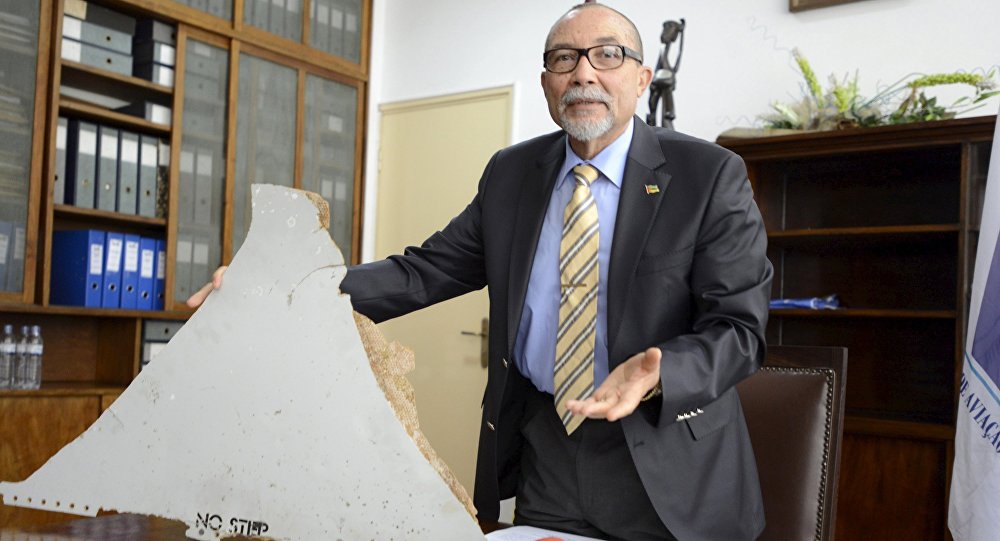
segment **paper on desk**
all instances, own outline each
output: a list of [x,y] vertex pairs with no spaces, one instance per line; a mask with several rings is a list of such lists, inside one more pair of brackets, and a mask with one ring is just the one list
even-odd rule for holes
[[596,538],[586,537],[528,526],[516,526],[509,528],[495,531],[485,536],[488,541],[537,541],[544,538],[553,537],[566,541],[602,541]]

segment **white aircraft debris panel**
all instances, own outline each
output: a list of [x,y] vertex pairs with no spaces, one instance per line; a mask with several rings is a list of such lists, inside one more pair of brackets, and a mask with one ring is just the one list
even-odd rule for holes
[[[411,405],[397,403],[399,395],[407,395],[405,379],[394,373],[376,380],[352,314],[350,299],[338,290],[347,268],[324,225],[329,213],[321,199],[305,192],[269,185],[253,185],[252,228],[226,274],[224,287],[214,292],[171,341],[94,424],[23,482],[0,483],[3,504],[94,516],[100,509],[154,515],[185,521],[191,539],[209,540],[236,534],[286,540],[484,540],[469,510],[468,497],[447,472],[417,429]],[[372,343],[374,327],[367,323],[366,341]],[[383,344],[373,344],[383,352],[401,352]]]

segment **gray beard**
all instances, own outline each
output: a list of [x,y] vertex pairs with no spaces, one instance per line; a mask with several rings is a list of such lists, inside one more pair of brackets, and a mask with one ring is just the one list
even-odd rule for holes
[[[598,138],[609,132],[613,126],[614,116],[611,109],[612,97],[596,87],[572,88],[561,97],[558,113],[562,128],[574,139],[581,141],[590,141]],[[605,103],[608,108],[607,115],[597,120],[578,120],[570,117],[565,113],[569,103],[580,99],[592,100]]]
[[563,112],[560,116],[563,129],[574,139],[581,141],[589,141],[594,140],[608,133],[612,127],[613,123],[613,117],[610,110],[607,115],[597,120],[581,120],[571,119]]

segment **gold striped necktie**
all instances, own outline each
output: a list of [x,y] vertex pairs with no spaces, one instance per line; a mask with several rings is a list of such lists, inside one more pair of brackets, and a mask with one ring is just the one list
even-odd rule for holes
[[566,400],[586,398],[592,394],[594,385],[593,372],[599,272],[598,257],[599,236],[597,207],[590,189],[591,183],[598,178],[598,171],[590,165],[584,164],[572,168],[576,184],[572,197],[565,210],[559,261],[561,288],[554,374],[554,398],[556,410],[569,435],[582,423],[583,417],[573,415],[565,407]]

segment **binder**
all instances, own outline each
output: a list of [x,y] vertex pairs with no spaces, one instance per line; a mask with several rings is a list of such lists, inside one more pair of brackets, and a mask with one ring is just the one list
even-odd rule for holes
[[190,235],[179,234],[177,242],[176,262],[174,278],[174,299],[187,299],[193,292],[191,285],[192,283],[192,266],[193,242]]
[[285,33],[285,0],[271,0],[269,23],[268,30],[273,33],[278,35],[288,37]]
[[209,263],[209,242],[207,238],[198,236],[194,240],[193,245],[191,279],[191,284],[190,289],[192,294],[209,282],[211,278]]
[[138,292],[140,236],[131,234],[124,234],[124,246],[123,261],[121,275],[121,281],[120,300],[119,307],[125,309],[137,309],[138,305]]
[[153,292],[153,310],[163,310],[165,306],[165,279],[166,257],[165,241],[161,239],[156,239],[155,242],[155,270]]
[[141,216],[156,217],[157,187],[157,138],[146,135],[140,135],[140,152],[137,191],[137,213]]
[[102,298],[105,232],[96,230],[75,230],[71,231],[54,231],[52,238],[52,267],[50,285],[50,302],[54,304],[94,307],[100,307]]
[[171,155],[170,146],[165,140],[157,140],[158,150],[157,185],[156,216],[165,218],[168,214],[169,184],[169,174]]
[[284,35],[293,37],[296,41],[301,39],[301,30],[302,20],[299,14],[300,10],[300,4],[301,0],[286,0],[287,3],[286,8],[286,20],[285,24],[286,30]]
[[121,131],[120,136],[120,145],[117,200],[116,207],[117,212],[127,214],[136,214],[138,194],[137,194],[139,159],[139,137],[136,133]]
[[0,220],[0,290],[7,291],[7,268],[10,258],[10,254],[12,246],[12,223]]
[[59,117],[58,120],[56,136],[56,151],[54,180],[53,199],[53,204],[65,204],[66,171],[66,161],[68,130],[68,119],[64,117]]
[[343,45],[343,57],[349,60],[356,61],[360,58],[360,33],[359,15],[356,11],[353,6],[349,6],[345,18],[345,29]]
[[208,12],[213,15],[217,17],[224,18],[228,18],[228,15],[226,15],[226,0],[208,0]]
[[140,310],[152,310],[154,306],[154,291],[155,271],[156,249],[156,240],[148,237],[141,237],[139,244],[139,271],[137,283],[138,294],[137,295],[137,308]]
[[143,326],[143,351],[141,363],[141,367],[151,362],[181,328],[184,323],[179,321],[167,321],[145,320]]
[[7,264],[6,290],[20,292],[23,288],[24,269],[25,229],[24,224],[20,223],[13,223],[11,226],[11,246],[9,260]]
[[139,42],[148,41],[152,41],[164,43],[170,45],[176,45],[176,32],[174,27],[168,24],[152,19],[140,19],[136,25],[135,41]]
[[74,40],[64,36],[61,40],[60,54],[62,59],[79,63],[127,76],[132,76],[133,60],[131,56],[93,45]]
[[267,20],[268,22],[269,0],[248,0],[247,4],[251,3],[254,5],[253,12],[253,18],[252,25],[262,29],[267,29],[268,27]]
[[134,56],[134,61],[141,63],[155,63],[166,66],[173,67],[175,63],[176,52],[174,47],[166,43],[154,41],[136,42]]
[[70,38],[88,44],[107,49],[127,55],[132,54],[132,35],[104,26],[85,21],[65,14],[63,18],[62,36]]
[[344,56],[344,11],[342,6],[331,3],[330,10],[330,26],[329,45],[327,45],[327,50],[339,56]]
[[197,158],[196,163],[193,210],[194,223],[207,225],[211,225],[212,205],[212,178],[213,160],[212,152],[208,150],[199,149],[196,154]]
[[180,174],[178,180],[178,199],[177,210],[180,223],[188,224],[192,223],[194,219],[195,175],[195,166],[196,152],[188,148],[182,148],[180,155],[180,164],[179,162]]
[[124,238],[123,234],[109,231],[106,235],[105,250],[105,264],[103,270],[103,284],[101,300],[101,308],[119,308],[121,297],[122,261]]
[[174,79],[174,72],[173,68],[153,62],[143,62],[135,65],[133,73],[136,76],[162,86],[173,87]]
[[65,187],[66,202],[73,205],[84,208],[94,208],[95,195],[97,144],[97,128],[95,124],[74,119],[70,119],[68,132],[66,162],[67,177]]
[[147,101],[137,101],[127,105],[116,109],[116,111],[142,118],[150,122],[167,126],[170,126],[172,121],[172,111],[170,107]]
[[316,0],[314,4],[315,16],[314,16],[313,41],[314,47],[325,51],[339,53],[339,51],[331,51],[329,43],[330,28],[329,23],[330,10],[326,3]]
[[96,208],[103,210],[114,212],[116,208],[118,173],[118,156],[119,134],[118,130],[103,125],[98,127],[98,163],[96,201]]

